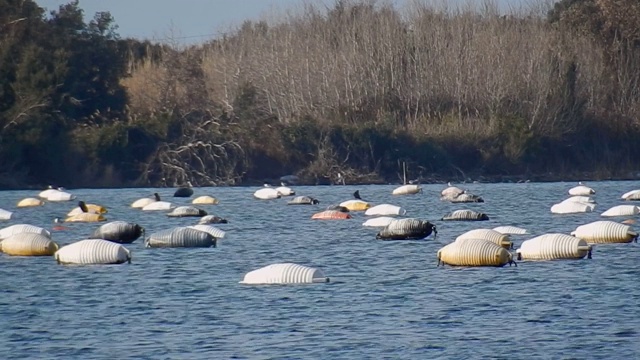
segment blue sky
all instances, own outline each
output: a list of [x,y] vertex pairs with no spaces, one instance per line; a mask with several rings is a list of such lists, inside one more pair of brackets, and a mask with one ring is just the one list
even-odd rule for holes
[[[84,11],[86,21],[90,20],[97,11],[109,11],[119,27],[118,32],[123,38],[128,37],[162,41],[168,38],[178,39],[179,42],[192,44],[205,41],[240,24],[245,20],[259,20],[263,18],[269,19],[273,14],[282,14],[288,10],[298,11],[305,3],[323,4],[333,4],[335,0],[179,0],[80,0],[79,4]],[[71,0],[36,0],[38,5],[49,10],[57,10],[60,4],[67,4]],[[509,4],[518,5],[532,0],[497,0],[502,5]],[[410,0],[392,0],[400,8]]]

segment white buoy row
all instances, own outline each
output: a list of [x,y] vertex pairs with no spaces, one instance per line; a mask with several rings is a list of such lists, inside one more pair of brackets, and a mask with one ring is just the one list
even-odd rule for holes
[[[131,251],[120,244],[130,243],[144,235],[144,228],[136,224],[123,221],[112,221],[97,228],[89,238],[69,244],[61,248],[51,239],[51,233],[43,228],[28,224],[17,224],[0,229],[0,251],[8,255],[19,256],[52,256],[61,264],[95,265],[131,263]],[[171,236],[167,239],[161,237],[162,232],[154,234],[146,242],[148,246],[173,247],[216,246],[216,239],[225,237],[225,232],[208,224],[213,223],[227,223],[226,219],[211,215],[203,224],[182,228],[173,228],[168,231]],[[190,206],[177,207],[169,202],[161,200],[156,192],[153,197],[137,199],[130,207],[145,210],[174,210],[166,215],[173,217],[195,216],[204,217],[206,211]],[[108,213],[107,209],[101,206],[80,201],[77,207],[71,209],[64,220],[56,217],[55,222],[94,222],[107,220],[102,214]],[[39,198],[26,198],[18,202],[18,207],[42,206],[45,200],[55,202],[72,200],[76,197],[60,188],[51,187],[37,194]],[[195,199],[195,203],[214,205],[219,201],[212,196],[202,196]],[[7,212],[6,219],[10,218],[12,213]],[[0,209],[0,219],[4,214]]]
[[[515,252],[518,260],[550,260],[591,258],[594,244],[617,243],[625,243],[638,240],[638,233],[632,230],[629,225],[611,221],[596,221],[591,223],[579,226],[571,234],[551,233],[538,236],[523,241],[520,246]],[[477,229],[471,230],[459,236],[451,243],[443,247],[438,253],[438,263],[459,266],[503,266],[513,262],[513,255],[506,250],[511,248],[512,243],[509,239],[510,235],[526,235],[528,230],[512,226],[499,226],[492,230],[486,229]],[[595,190],[579,182],[579,185],[569,190],[570,197],[552,206],[551,212],[557,214],[574,214],[594,211],[597,202],[591,197],[596,194]],[[640,207],[633,205],[616,205],[602,213],[602,217],[628,217],[638,215],[640,211]],[[469,213],[459,210],[448,215],[446,219],[455,219],[472,217]],[[640,196],[640,191],[633,190],[622,195],[622,199],[631,200],[636,196]],[[445,192],[457,192],[456,188],[449,187],[443,191],[443,197]]]

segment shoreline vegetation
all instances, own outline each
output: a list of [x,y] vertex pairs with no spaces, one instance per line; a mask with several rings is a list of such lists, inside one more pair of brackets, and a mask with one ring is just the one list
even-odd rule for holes
[[156,43],[118,37],[116,20],[107,12],[97,13],[87,22],[76,0],[48,14],[33,1],[0,0],[0,189],[41,188],[49,184],[80,188],[131,187],[176,187],[190,182],[195,186],[261,185],[289,174],[299,176],[300,185],[402,183],[405,175],[418,183],[631,180],[640,180],[640,158],[636,143],[640,137],[640,3],[636,0],[567,0],[533,3],[526,8],[505,12],[493,1],[474,1],[455,7],[440,7],[418,1],[401,10],[384,1],[336,1],[330,8],[308,4],[273,21],[245,21],[232,31],[201,44],[187,46],[175,41]]

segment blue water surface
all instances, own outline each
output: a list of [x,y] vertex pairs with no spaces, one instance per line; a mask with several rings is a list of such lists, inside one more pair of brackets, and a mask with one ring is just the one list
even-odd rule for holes
[[[390,195],[396,185],[346,186],[291,186],[300,195],[314,196],[322,202],[315,206],[287,206],[288,198],[265,201],[253,199],[254,187],[220,187],[196,188],[193,198],[172,198],[174,189],[69,189],[78,199],[108,207],[107,220],[124,220],[144,225],[148,234],[176,226],[196,224],[197,218],[168,218],[164,212],[144,212],[128,207],[134,200],[158,192],[164,199],[182,206],[198,195],[213,195],[221,201],[218,205],[199,205],[208,212],[228,219],[230,223],[216,225],[228,233],[215,249],[145,249],[141,240],[126,246],[132,250],[133,264],[105,266],[59,266],[52,257],[11,257],[0,253],[0,358],[12,359],[497,359],[640,359],[640,249],[636,243],[595,246],[592,260],[519,262],[517,267],[489,268],[437,267],[436,251],[468,230],[506,225],[525,227],[531,234],[512,236],[516,249],[522,241],[545,233],[569,233],[580,225],[601,219],[600,214],[612,206],[622,204],[621,193],[640,187],[640,182],[591,182],[598,203],[593,213],[553,215],[550,206],[564,199],[574,183],[459,184],[484,198],[486,203],[454,204],[438,200],[444,185],[423,185],[423,193],[406,196]],[[312,221],[311,214],[351,198],[357,188],[364,199],[374,204],[390,203],[407,209],[407,215],[435,222],[439,235],[420,241],[376,241],[376,230],[361,226],[367,218],[361,211],[348,220]],[[296,286],[251,286],[239,284],[246,272],[277,262],[291,262],[321,268],[331,279],[331,283]],[[27,223],[53,229],[53,218],[64,216],[76,202],[49,203],[37,208],[15,208],[21,198],[37,196],[38,191],[4,191],[0,193],[0,208],[16,212],[11,220],[0,222],[0,227]],[[89,237],[98,223],[64,223],[64,230],[52,230],[54,240],[62,246]],[[488,213],[490,222],[445,222],[438,219],[455,209],[471,209]]]

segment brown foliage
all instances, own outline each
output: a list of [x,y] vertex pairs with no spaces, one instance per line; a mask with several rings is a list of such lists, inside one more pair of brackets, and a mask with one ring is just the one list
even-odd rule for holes
[[[480,147],[487,158],[499,155],[515,163],[522,162],[536,138],[557,139],[579,132],[586,114],[616,113],[606,119],[640,119],[640,50],[634,49],[612,57],[605,56],[610,49],[592,35],[594,29],[631,41],[638,40],[638,3],[634,0],[589,0],[581,7],[571,6],[559,15],[559,21],[569,26],[552,26],[540,16],[540,8],[504,14],[491,2],[454,8],[439,8],[416,2],[404,15],[385,2],[340,1],[328,12],[309,3],[300,15],[292,15],[280,23],[246,22],[235,32],[200,47],[177,51],[158,65],[143,63],[128,81],[132,113],[169,112],[177,119],[186,119],[186,113],[208,111],[212,120],[226,114],[234,131],[220,131],[225,136],[236,136],[219,141],[238,141],[233,145],[250,152],[257,149],[284,163],[290,159],[276,130],[297,123],[304,117],[314,118],[319,128],[339,124],[380,127],[387,126],[424,138],[446,142],[453,138]],[[342,162],[324,139],[308,139],[315,144],[315,160],[308,167],[321,176],[333,177],[332,170]],[[250,101],[246,102],[247,86],[253,90]],[[178,120],[200,129],[198,122]],[[593,17],[590,12],[600,9],[602,15]]]

